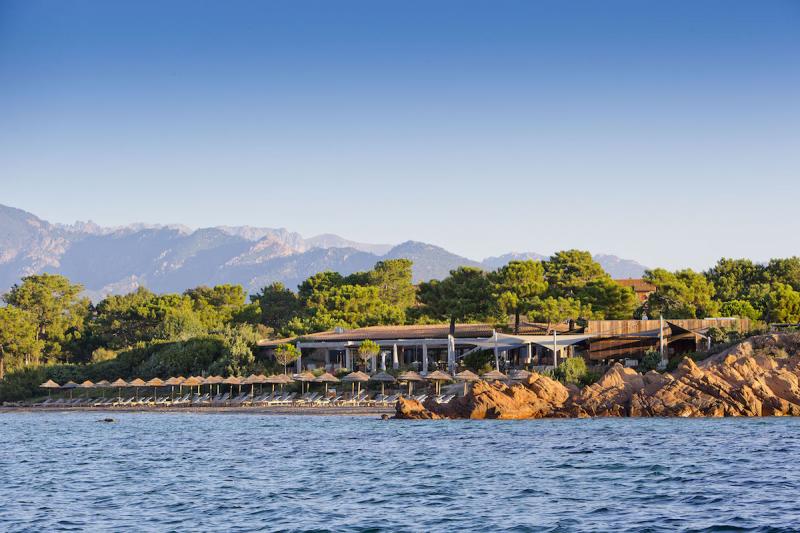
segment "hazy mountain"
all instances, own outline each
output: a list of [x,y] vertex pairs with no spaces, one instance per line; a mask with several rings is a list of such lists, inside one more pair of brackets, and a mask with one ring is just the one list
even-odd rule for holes
[[[615,279],[630,278],[638,278],[642,277],[647,267],[632,260],[623,259],[613,255],[601,254],[595,254],[592,258],[596,261]],[[494,270],[504,265],[513,260],[546,260],[548,256],[532,252],[527,252],[517,253],[514,252],[495,257],[488,257],[482,261],[482,266],[488,270]]]
[[[100,226],[90,221],[71,224],[52,224],[22,210],[0,205],[0,293],[27,275],[42,272],[60,273],[85,286],[88,294],[95,300],[109,293],[124,293],[143,285],[157,292],[178,292],[201,284],[237,283],[252,292],[274,281],[280,281],[292,288],[312,274],[326,270],[334,270],[345,274],[368,269],[381,259],[406,258],[414,261],[414,282],[445,277],[449,271],[460,266],[473,266],[491,270],[514,259],[543,259],[543,255],[535,253],[512,253],[478,262],[452,253],[438,246],[412,241],[396,245],[358,243],[329,233],[305,239],[300,234],[283,229],[223,226],[193,230],[181,225],[134,224],[110,228]],[[645,268],[636,262],[599,254],[596,258],[613,277],[639,277]]]
[[613,255],[599,254],[595,254],[593,257],[600,265],[616,279],[631,278],[642,278],[647,267],[633,260],[623,259]]
[[511,261],[530,260],[542,260],[547,259],[547,256],[533,252],[524,252],[520,253],[516,252],[512,252],[504,255],[485,258],[481,263],[483,267],[488,270],[494,270],[507,264]]

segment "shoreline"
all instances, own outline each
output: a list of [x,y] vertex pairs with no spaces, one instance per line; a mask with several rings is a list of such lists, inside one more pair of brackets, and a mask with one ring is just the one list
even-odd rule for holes
[[144,407],[97,408],[75,407],[63,407],[43,408],[27,406],[1,406],[0,415],[7,413],[40,413],[77,412],[102,414],[121,413],[181,413],[204,414],[247,414],[270,415],[303,415],[320,416],[324,415],[345,416],[370,416],[395,415],[395,407],[360,407],[356,406],[322,407],[275,406],[267,407],[163,407],[156,408]]

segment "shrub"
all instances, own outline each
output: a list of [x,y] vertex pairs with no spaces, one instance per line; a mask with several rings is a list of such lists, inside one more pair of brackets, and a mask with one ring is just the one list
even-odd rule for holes
[[580,384],[582,381],[587,379],[588,371],[585,360],[581,357],[571,357],[568,358],[558,365],[553,374],[556,379],[564,383]]
[[494,360],[494,354],[492,350],[479,350],[466,355],[463,359],[464,366],[476,373],[482,373],[490,370],[493,368]]
[[651,370],[656,370],[661,360],[661,355],[659,351],[649,350],[645,354],[638,366],[639,371],[643,373],[647,372]]

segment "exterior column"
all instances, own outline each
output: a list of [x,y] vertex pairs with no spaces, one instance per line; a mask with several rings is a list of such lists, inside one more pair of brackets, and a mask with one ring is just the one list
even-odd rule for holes
[[346,347],[345,349],[345,367],[348,369],[352,369],[351,362],[351,357],[350,352]]
[[370,369],[373,374],[376,370],[377,365],[376,360],[376,355],[372,355],[371,357],[370,364]]
[[386,351],[381,350],[383,351],[380,352],[381,358],[381,371],[386,371]]
[[553,333],[553,352],[554,368],[558,366],[558,360],[557,339],[557,332],[554,328]]
[[393,358],[392,365],[393,369],[399,369],[400,365],[399,362],[398,353],[398,349],[396,344],[394,344],[393,347]]
[[423,344],[422,347],[422,367],[421,374],[424,376],[428,374],[428,353],[427,344]]
[[526,351],[525,364],[527,365],[531,365],[532,363],[533,358],[532,349],[532,345],[533,344],[529,343],[526,346]]
[[302,370],[302,350],[300,350],[300,353],[296,362],[296,365],[297,373],[300,373]]

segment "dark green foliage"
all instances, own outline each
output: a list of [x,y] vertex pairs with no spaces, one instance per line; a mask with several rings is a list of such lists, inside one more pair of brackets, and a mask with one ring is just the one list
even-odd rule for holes
[[580,357],[570,357],[560,363],[553,373],[554,378],[563,383],[570,383],[578,385],[582,384],[589,378],[589,372],[584,358]]
[[645,373],[652,370],[657,370],[659,365],[661,361],[661,355],[659,351],[651,350],[647,351],[642,359],[639,363],[638,369],[641,373]]
[[441,281],[433,280],[427,283],[420,284],[419,293],[419,298],[425,309],[425,313],[432,317],[450,321],[450,333],[454,333],[456,322],[466,320],[481,320],[491,316],[495,308],[491,293],[491,285],[487,276],[482,270],[472,267],[461,267],[450,272],[450,276]]
[[492,350],[477,350],[465,355],[462,361],[464,366],[476,373],[481,374],[493,369],[494,359],[494,354]]

